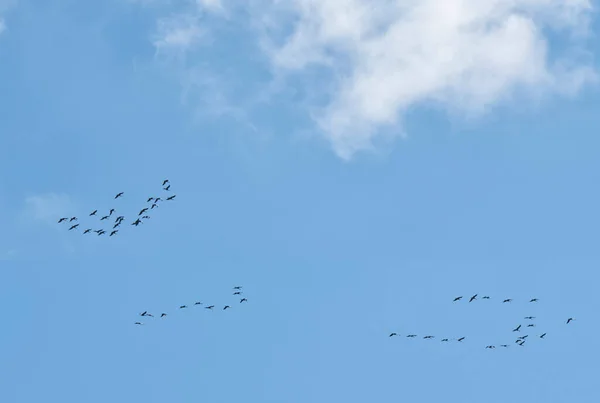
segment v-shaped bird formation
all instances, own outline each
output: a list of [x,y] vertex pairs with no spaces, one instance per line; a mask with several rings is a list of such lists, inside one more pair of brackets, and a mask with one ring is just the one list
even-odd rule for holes
[[[235,305],[228,305],[226,304],[222,306],[216,307],[216,305],[210,304],[206,304],[201,301],[196,301],[192,304],[179,305],[178,310],[186,309],[191,308],[204,308],[205,311],[212,311],[216,309],[224,311],[231,309]],[[247,298],[243,296],[242,286],[233,286],[232,296],[238,298],[236,301],[238,305],[247,303]],[[155,318],[155,315],[146,310],[140,313],[139,312],[139,316],[146,318]],[[158,319],[163,319],[168,318],[169,314],[165,312],[161,312],[159,316],[157,313]],[[146,323],[139,321],[134,322],[135,325],[143,325]]]
[[[125,192],[119,192],[114,197],[115,206],[101,211],[96,209],[90,212],[86,220],[86,224],[81,232],[84,235],[90,235],[94,232],[98,237],[108,233],[109,238],[117,235],[122,228],[122,224],[128,219],[123,215],[119,215],[117,211],[119,200],[125,198]],[[172,202],[177,196],[170,191],[171,185],[169,180],[165,179],[162,183],[162,196],[151,196],[146,200],[146,204],[142,206],[136,216],[131,220],[130,225],[137,227],[151,218],[150,212],[162,205],[162,202]],[[71,217],[62,217],[57,222],[68,227],[68,231],[79,231],[81,223],[78,217],[75,216]]]
[[[515,320],[516,325],[507,328],[506,335],[502,336],[506,339],[505,344],[499,344],[499,348],[507,348],[513,344],[523,347],[529,340],[544,340],[548,333],[545,331],[535,331],[537,327],[536,316],[528,315]],[[416,338],[429,339],[435,339],[435,336],[431,335],[420,336],[412,333],[404,335],[394,332],[390,332],[389,337],[403,337],[412,339]],[[467,298],[463,296],[457,296],[451,302],[456,303],[463,301],[468,304],[478,301],[479,294],[475,294]],[[448,342],[453,341],[462,342],[467,339],[465,335],[458,338],[450,338],[446,337],[439,339],[443,342]],[[531,298],[520,302],[531,306],[539,302],[539,298]],[[498,300],[500,304],[509,304],[513,303],[513,298],[502,298]],[[576,319],[571,317],[562,322],[565,326],[570,324]],[[487,344],[484,349],[494,350],[497,346],[494,344]],[[491,300],[491,296],[482,296],[480,300]]]

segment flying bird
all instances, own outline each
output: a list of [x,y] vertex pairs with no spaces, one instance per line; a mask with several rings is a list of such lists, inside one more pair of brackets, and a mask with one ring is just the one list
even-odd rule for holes
[[413,338],[418,336],[414,334],[411,334],[406,336],[408,338]]
[[106,233],[106,231],[102,230],[98,231],[96,231],[98,235],[98,236],[102,235]]
[[162,313],[160,317],[162,317],[160,318],[164,317],[168,315],[166,313]]
[[120,226],[121,224],[121,222],[117,222],[113,227],[113,229],[114,229]]
[[166,178],[163,182],[162,186],[165,186],[168,182],[169,184],[169,180],[167,179]]
[[572,321],[576,319],[573,318],[568,318],[568,319],[566,323],[568,324]]
[[118,230],[113,230],[110,234],[109,236],[112,236],[117,234],[118,232]]
[[78,221],[78,218],[76,217],[71,217],[69,221],[70,222],[74,221]]
[[476,299],[476,298],[478,294],[473,295],[470,299],[469,302],[471,302]]
[[113,212],[114,214],[115,209],[110,209],[109,214],[109,216],[112,216]]
[[440,341],[442,342],[447,342],[450,340],[446,338],[445,338]]
[[513,332],[515,332],[520,331],[521,325],[520,325],[514,329],[513,328]]
[[398,336],[398,334],[396,333],[392,333],[388,336],[390,337],[394,336]]
[[65,217],[66,218],[60,218],[58,221],[58,223],[61,223],[69,219]]
[[236,286],[232,288],[235,290],[241,290],[242,286]]
[[229,305],[225,305],[227,306],[224,306],[223,310],[225,310],[231,307]]
[[429,336],[424,336],[423,339],[432,339],[435,337],[433,336],[427,335]]
[[539,300],[536,298],[534,298],[529,301],[530,302],[536,302]]
[[108,219],[110,217],[108,216],[104,216],[100,219],[102,220],[100,221]]
[[200,305],[203,303],[201,302],[198,301],[197,303],[196,301],[194,305]]
[[94,210],[93,212],[88,215],[92,216],[97,215],[95,214],[99,211],[98,210]]
[[138,226],[141,222],[142,224],[142,222],[139,218],[130,225],[133,225]]
[[491,346],[487,346],[484,348],[489,349],[495,349],[495,346],[489,345]]
[[546,335],[548,333],[542,333],[544,334],[540,335],[540,339],[541,337],[543,339]]
[[536,325],[532,323],[533,324],[528,324],[527,327],[535,327]]
[[185,305],[183,305],[179,307],[179,309],[183,309],[188,307]]
[[505,344],[500,345],[501,347],[508,348],[509,346]]
[[135,325],[143,325],[143,323],[139,322],[135,322]]
[[204,308],[207,309],[212,310],[214,307],[214,305],[211,305]]
[[524,318],[525,319],[532,320],[536,318],[533,316],[529,316]]
[[165,200],[172,200],[177,196],[175,195],[169,197]]
[[464,297],[460,296],[455,298],[454,298],[453,302],[455,302],[460,300]]
[[159,207],[158,206],[155,202],[153,205],[152,203],[151,209],[154,209],[155,207]]
[[148,197],[147,203],[148,203],[154,200],[154,197],[150,197],[149,199]]
[[92,231],[92,229],[87,229],[82,233],[85,234],[86,234]]
[[158,197],[154,199],[154,202],[157,203],[158,201],[162,201],[163,200],[159,197]]
[[486,296],[482,297],[482,299],[490,299],[490,297],[489,296]]
[[142,216],[142,219],[150,219],[150,216],[146,215]]
[[120,197],[125,193],[123,192],[118,193],[115,197],[115,199],[116,199]]
[[462,342],[465,338],[466,337],[462,337],[456,340],[459,342]]
[[234,295],[239,295],[242,293],[238,291],[237,291],[232,294]]
[[148,211],[148,208],[144,208],[139,212],[138,216],[140,216],[147,211]]
[[170,185],[171,187],[170,183],[169,185],[163,188],[164,190],[169,191],[170,189]]
[[511,299],[506,299],[502,302],[505,303],[509,302],[507,303],[509,303],[513,300]]
[[245,302],[247,302],[247,299],[246,298],[242,298],[240,301],[240,303]]
[[76,229],[79,225],[80,224],[76,224],[72,226],[68,229],[71,230]]

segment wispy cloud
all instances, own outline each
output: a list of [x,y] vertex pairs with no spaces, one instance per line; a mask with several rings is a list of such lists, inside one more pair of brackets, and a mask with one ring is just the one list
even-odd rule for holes
[[73,214],[74,208],[73,203],[67,194],[48,193],[46,194],[38,195],[27,197],[25,201],[24,215],[28,218],[49,224],[55,224],[60,217],[69,217]]
[[[310,94],[319,93],[324,101],[309,107],[317,129],[331,142],[336,154],[348,160],[358,151],[370,149],[386,128],[393,127],[397,134],[407,109],[423,104],[434,104],[450,112],[476,116],[489,110],[494,104],[509,100],[515,95],[522,94],[538,97],[551,94],[574,95],[587,83],[596,81],[597,76],[589,61],[585,43],[593,13],[590,0],[383,0],[376,2],[369,0],[257,0],[248,2],[246,15],[250,15],[252,30],[277,79],[300,84]],[[155,42],[158,48],[190,49],[202,31],[196,17],[200,7],[224,7],[219,1],[199,1],[186,18],[180,16],[169,25],[159,26],[161,40]],[[564,38],[567,45],[555,46],[549,35]],[[315,68],[328,81],[315,80]]]

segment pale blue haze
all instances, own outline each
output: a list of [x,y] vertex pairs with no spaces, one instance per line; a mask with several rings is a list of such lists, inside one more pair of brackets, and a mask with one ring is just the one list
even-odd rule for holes
[[[500,107],[477,121],[460,124],[436,110],[413,109],[405,122],[408,137],[383,146],[381,153],[358,153],[350,162],[338,158],[325,140],[293,134],[297,129],[310,130],[310,117],[294,106],[296,95],[284,93],[278,101],[255,108],[245,117],[203,113],[198,94],[186,97],[178,64],[157,59],[152,42],[158,11],[123,1],[90,2],[76,1],[45,2],[24,0],[3,14],[8,29],[0,35],[0,358],[0,403],[204,402],[285,403],[331,402],[598,403],[600,247],[600,94],[591,86],[572,98],[549,97],[539,107],[512,105]],[[120,208],[131,217],[168,177],[178,198],[154,212],[152,220],[136,229],[128,225],[118,237],[85,237],[32,217],[26,199],[59,194],[71,201],[74,216],[84,217],[94,209]],[[231,29],[204,52],[206,67],[237,66],[239,99],[248,99],[269,74],[242,28]],[[531,339],[546,330],[548,335],[519,349],[510,330],[529,314],[539,318]],[[144,319],[145,327],[133,326],[142,310],[171,314],[163,321]],[[433,341],[387,338],[391,332],[437,335]],[[197,300],[218,305],[215,313],[193,307],[178,312],[177,307]],[[475,294],[493,299],[452,305],[454,296]],[[249,304],[241,306],[231,294],[234,285],[242,285]],[[443,345],[438,338],[467,336],[466,342]],[[485,345],[506,343],[510,349],[484,350]],[[497,299],[513,297],[512,306],[502,305]],[[114,194],[125,190],[124,200],[113,201]],[[220,308],[229,302],[234,308],[224,313]],[[538,296],[538,305],[525,302]]]

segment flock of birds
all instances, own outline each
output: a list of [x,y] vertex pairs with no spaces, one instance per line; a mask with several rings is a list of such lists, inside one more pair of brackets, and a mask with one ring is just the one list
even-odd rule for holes
[[[521,334],[529,329],[532,329],[536,327],[535,316],[526,316],[522,319],[527,320],[525,328],[520,322],[516,327],[512,329],[512,333],[517,333]],[[530,336],[528,333],[521,336],[517,336],[514,342],[520,346],[524,346]],[[452,340],[459,342],[463,342],[467,337],[463,336],[457,339],[443,338],[442,337],[441,342],[448,342]],[[472,303],[473,301],[477,300],[478,294],[475,294],[469,298],[468,303]],[[536,335],[539,339],[544,339],[548,333],[544,332],[543,333]],[[513,301],[510,297],[502,300],[502,304],[510,303]],[[400,337],[401,335],[395,332],[391,332],[388,337]],[[464,296],[458,296],[453,299],[454,303],[461,301]],[[419,336],[416,334],[406,334],[405,338],[415,338]],[[424,335],[422,339],[433,339],[436,337],[432,335]],[[496,349],[496,345],[486,345],[484,349]],[[531,298],[528,303],[536,303],[540,300],[537,298]],[[570,317],[565,322],[567,325],[574,321],[574,318]],[[500,348],[508,348],[510,344],[500,344]],[[491,300],[490,296],[484,296],[480,299],[487,300]]]
[[[110,230],[109,237],[115,236],[119,231],[119,229],[125,220],[125,216],[116,214],[117,209],[111,208],[106,215],[99,215],[99,210],[96,209],[89,214],[89,217],[95,217],[99,218],[99,222],[112,228],[106,230],[103,228],[96,229],[90,228],[86,228],[83,232],[84,235],[94,232],[99,236],[104,235]],[[136,226],[151,218],[148,212],[159,207],[159,202],[164,200],[160,197],[151,196],[147,200],[146,205],[142,207],[137,216],[129,225]],[[63,217],[58,220],[59,224],[65,223],[70,225],[69,231],[77,230],[80,225],[78,217],[75,216],[71,217]],[[166,178],[162,183],[162,189],[166,192],[170,192],[171,183]],[[165,201],[173,201],[177,195],[173,194],[165,197]],[[123,197],[125,192],[119,192],[114,198],[115,200]],[[114,221],[107,221],[112,219],[115,215]],[[106,224],[101,222],[106,221]]]
[[[249,300],[243,296],[242,286],[234,286],[233,289],[233,296],[239,296],[239,304],[245,303]],[[215,307],[215,305],[206,305],[205,307],[202,301],[196,301],[192,306],[204,306],[204,308],[212,311]],[[154,318],[154,315],[148,311],[144,311],[139,314],[139,316],[147,318]],[[159,318],[164,318],[169,315],[163,311],[159,316]],[[228,309],[232,309],[230,305],[224,305],[222,309],[224,311]],[[178,309],[187,309],[189,305],[180,305]],[[137,321],[133,324],[138,325],[144,325],[144,322]]]

